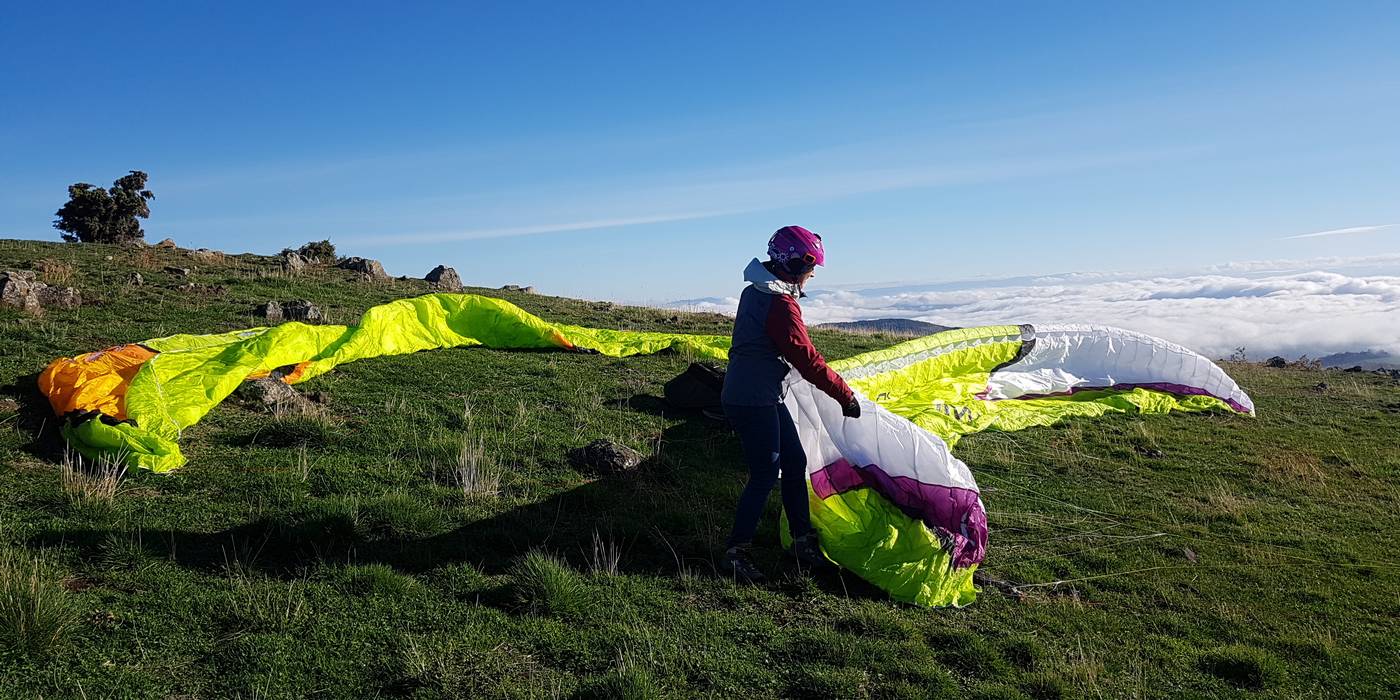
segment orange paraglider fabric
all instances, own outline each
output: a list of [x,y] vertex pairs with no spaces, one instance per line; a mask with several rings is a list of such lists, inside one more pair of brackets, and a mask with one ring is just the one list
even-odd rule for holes
[[39,388],[48,398],[56,414],[62,416],[74,412],[97,411],[118,420],[126,420],[125,397],[127,388],[139,367],[159,353],[139,344],[127,344],[70,358],[61,358],[53,362],[43,371],[38,379]]

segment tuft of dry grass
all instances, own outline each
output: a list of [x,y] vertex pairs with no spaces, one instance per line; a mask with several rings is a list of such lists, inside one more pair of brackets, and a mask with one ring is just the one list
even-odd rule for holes
[[618,574],[622,554],[620,545],[610,537],[605,538],[599,531],[594,529],[592,539],[592,545],[589,560],[589,571],[595,575],[614,576]]
[[81,506],[92,505],[111,505],[120,489],[126,472],[124,455],[103,458],[90,462],[71,450],[65,450],[60,469],[63,491],[70,503]]
[[1272,451],[1263,457],[1264,468],[1263,472],[1266,476],[1275,481],[1305,486],[1310,485],[1322,485],[1326,483],[1326,473],[1317,457],[1305,451],[1294,449]]
[[503,471],[495,459],[488,451],[484,439],[467,435],[462,439],[453,467],[455,480],[464,495],[468,497],[493,497],[499,495],[503,475]]
[[308,482],[311,465],[307,446],[304,444],[297,447],[296,460],[294,467],[302,482]]
[[1251,499],[1239,495],[1232,491],[1229,484],[1222,479],[1217,478],[1206,487],[1199,497],[1208,508],[1212,515],[1238,522],[1243,520],[1245,514],[1255,505]]
[[149,271],[161,269],[166,265],[157,249],[149,248],[143,248],[136,251],[131,257],[129,261],[131,266],[139,269]]
[[37,655],[45,655],[56,649],[79,622],[80,611],[75,601],[61,586],[55,571],[44,561],[27,553],[6,548],[0,551],[0,648]]
[[75,266],[52,258],[46,258],[36,262],[34,266],[41,280],[48,284],[58,286],[70,286],[75,274]]
[[1100,680],[1105,671],[1104,662],[1094,650],[1086,651],[1082,637],[1076,640],[1076,648],[1070,650],[1063,662],[1063,675],[1069,682],[1087,695],[1098,695],[1100,688]]

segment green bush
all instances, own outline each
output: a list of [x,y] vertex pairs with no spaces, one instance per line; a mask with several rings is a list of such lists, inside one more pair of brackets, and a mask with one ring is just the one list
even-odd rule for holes
[[545,615],[573,616],[582,613],[588,606],[588,591],[579,574],[569,567],[562,559],[535,549],[526,555],[511,569],[517,600],[530,613]]
[[1200,665],[1203,671],[1242,689],[1257,690],[1277,685],[1282,682],[1286,674],[1282,662],[1261,649],[1242,645],[1228,645],[1204,653],[1200,658]]
[[661,687],[650,673],[644,668],[632,664],[624,668],[614,670],[585,684],[573,697],[582,700],[650,700],[664,695]]
[[331,264],[338,260],[336,248],[329,240],[308,242],[295,249],[287,248],[282,250],[280,254],[284,257],[291,253],[295,253],[310,262],[320,264]]
[[361,507],[361,517],[366,528],[370,533],[390,539],[414,539],[434,534],[446,527],[442,512],[429,503],[404,492],[391,492],[363,503]]
[[407,596],[419,590],[418,581],[412,577],[401,573],[388,565],[380,563],[367,564],[339,567],[332,577],[336,582],[338,587],[347,592],[357,595],[391,597],[395,598]]

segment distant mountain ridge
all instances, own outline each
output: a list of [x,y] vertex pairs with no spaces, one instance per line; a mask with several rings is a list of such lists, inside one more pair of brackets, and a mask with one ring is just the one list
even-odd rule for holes
[[819,324],[813,328],[840,330],[849,332],[888,333],[906,335],[927,335],[955,328],[912,319],[898,318],[888,318],[841,322],[834,322]]
[[1395,355],[1388,352],[1371,350],[1335,353],[1319,358],[1324,367],[1348,367],[1359,366],[1366,370],[1400,368],[1400,356]]

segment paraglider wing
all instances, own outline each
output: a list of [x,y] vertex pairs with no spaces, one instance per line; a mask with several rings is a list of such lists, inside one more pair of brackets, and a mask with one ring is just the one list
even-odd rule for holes
[[[1253,414],[1251,399],[1220,368],[1189,350],[1157,338],[1109,327],[1010,325],[951,330],[831,363],[856,393],[863,417],[846,419],[839,404],[792,371],[785,396],[807,454],[811,515],[827,556],[902,600],[924,605],[965,605],[976,597],[972,574],[987,553],[987,516],[970,469],[949,450],[960,436],[984,430],[1013,430],[1102,413],[1224,410]],[[212,335],[177,335],[54,361],[40,376],[39,385],[65,423],[62,430],[70,445],[86,456],[118,458],[135,467],[166,473],[186,463],[177,443],[182,435],[247,379],[274,376],[288,383],[301,382],[357,359],[460,346],[581,350],[619,357],[676,349],[701,358],[726,359],[729,337],[624,331],[551,324],[499,299],[466,294],[431,294],[370,308],[355,326],[287,324]]]
[[791,372],[786,400],[808,455],[812,517],[828,557],[904,601],[927,605],[964,605],[976,597],[971,574],[986,554],[987,514],[970,471],[948,448],[962,435],[983,430],[1014,430],[1053,423],[1072,416],[1096,416],[1111,412],[1153,413],[1218,409],[1253,414],[1253,404],[1243,390],[1213,363],[1183,347],[1149,336],[1107,326],[1021,326],[968,328],[948,331],[832,363],[861,398],[862,419],[844,419],[839,405]]
[[175,335],[106,351],[55,360],[40,376],[40,385],[58,415],[69,418],[61,430],[69,444],[89,458],[120,458],[129,465],[157,472],[173,471],[187,462],[177,446],[183,430],[199,421],[246,380],[273,374],[289,384],[301,382],[329,371],[340,364],[366,358],[444,348],[482,345],[493,348],[582,350],[620,357],[678,348],[700,357],[725,359],[729,337],[593,329],[549,323],[501,299],[468,294],[441,293],[397,301],[370,308],[355,326],[309,325],[296,322],[213,335]]

